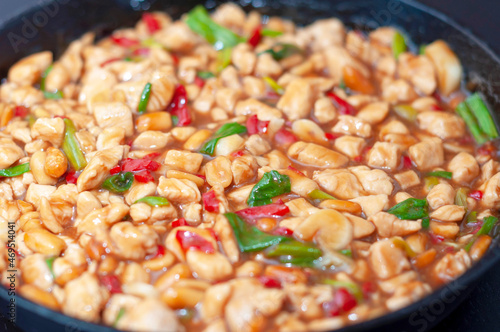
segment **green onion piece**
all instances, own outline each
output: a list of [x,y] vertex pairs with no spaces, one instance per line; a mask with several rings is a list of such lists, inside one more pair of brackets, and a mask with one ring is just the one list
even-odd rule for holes
[[465,102],[462,102],[457,106],[456,111],[459,115],[463,119],[474,138],[477,144],[482,144],[486,142],[487,138],[485,134],[479,126],[477,121]]
[[428,173],[427,172],[427,176],[442,177],[440,178],[452,179],[452,172],[442,171],[436,171]]
[[392,49],[393,55],[397,60],[401,53],[405,52],[407,48],[404,37],[400,32],[396,32],[393,38],[392,45]]
[[308,258],[317,259],[322,255],[322,251],[315,246],[310,244],[306,244],[298,241],[293,240],[281,243],[280,243],[270,249],[266,254],[267,257],[290,256],[304,258]]
[[149,48],[153,47],[154,48],[163,48],[163,45],[157,41],[152,37],[146,39],[141,42],[141,45]]
[[200,78],[205,80],[213,77],[216,77],[212,72],[208,71],[201,71],[197,73],[197,76]]
[[147,83],[144,88],[141,94],[140,99],[138,106],[138,113],[141,114],[145,113],[147,108],[147,107],[150,97],[152,85],[151,83]]
[[417,255],[405,240],[399,237],[396,237],[392,239],[393,244],[402,249],[405,250],[406,254],[411,258],[415,257]]
[[54,92],[43,91],[44,97],[47,99],[61,99],[63,98],[63,94],[62,91],[58,91]]
[[173,126],[177,126],[179,121],[179,120],[178,116],[174,115],[172,115],[171,118]]
[[60,91],[52,92],[46,91],[46,79],[49,74],[52,70],[54,65],[50,65],[42,74],[41,80],[40,83],[40,89],[43,93],[45,98],[48,99],[62,99],[64,94]]
[[30,129],[33,126],[37,119],[36,117],[30,114],[26,117],[26,119],[28,122]]
[[131,57],[125,57],[123,60],[127,62],[132,62],[133,61]]
[[267,77],[263,77],[264,81],[277,93],[281,95],[284,93],[284,88],[280,85],[273,79],[271,77],[265,76]]
[[498,138],[499,134],[490,112],[479,94],[475,93],[467,98],[465,102],[469,108],[475,116],[478,122],[480,129],[491,139]]
[[261,34],[262,36],[273,37],[277,37],[283,35],[283,32],[269,29],[264,28],[264,29],[261,30]]
[[116,328],[118,321],[122,318],[125,313],[125,308],[122,307],[118,312],[118,313],[114,322],[112,326],[115,328]]
[[88,164],[83,153],[80,148],[79,144],[75,136],[76,129],[72,121],[68,118],[64,118],[65,128],[65,133],[62,148],[66,155],[70,164],[75,171],[79,171],[83,169]]
[[271,48],[262,52],[257,55],[260,55],[266,53],[270,53],[272,56],[274,60],[278,61],[288,57],[295,54],[302,54],[303,50],[297,47],[296,45],[283,43],[278,43]]
[[340,250],[340,253],[344,255],[352,258],[352,250],[350,249],[342,249],[344,250]]
[[425,52],[427,45],[423,44],[421,46],[420,44],[419,51],[419,55],[425,55]]
[[488,216],[483,219],[483,224],[481,228],[476,234],[477,236],[484,235],[488,235],[491,231],[494,225],[495,225],[498,220],[499,219],[493,216]]
[[103,183],[102,187],[114,193],[121,193],[127,191],[132,185],[134,180],[134,176],[132,172],[126,172],[124,173],[120,173],[107,178]]
[[135,201],[134,204],[137,203],[145,203],[151,206],[156,206],[154,207],[161,206],[168,206],[171,204],[170,203],[167,199],[163,197],[153,196],[147,196]]
[[472,211],[467,215],[466,219],[466,223],[473,223],[477,221],[477,213],[476,211]]
[[458,189],[456,193],[454,202],[455,204],[460,206],[467,207],[467,196],[469,192],[469,189],[464,187],[462,187]]
[[415,122],[418,114],[417,110],[411,106],[406,104],[401,104],[403,105],[397,105],[393,107],[394,110],[396,114],[402,118],[411,122]]
[[291,183],[290,179],[288,175],[283,175],[275,170],[272,171],[265,173],[261,179],[253,188],[246,203],[251,207],[266,205],[272,203],[272,198],[284,194],[291,192]]
[[433,176],[429,176],[431,177],[425,177],[424,180],[424,188],[427,190],[425,191],[430,191],[434,186],[439,184],[440,183],[438,178]]
[[55,279],[56,277],[53,268],[53,263],[56,258],[57,257],[50,257],[46,259],[45,260],[45,261],[53,278]]
[[0,172],[0,177],[15,177],[27,172],[30,171],[30,167],[29,163],[25,163],[23,164],[22,164],[5,169],[1,169]]
[[222,70],[228,66],[231,62],[232,48],[227,48],[220,50],[217,55],[216,68],[217,73],[221,72]]
[[251,252],[260,251],[277,244],[290,239],[288,237],[271,235],[261,231],[256,227],[249,224],[244,221],[235,213],[226,213],[225,215],[233,229],[234,234],[239,246],[241,252]]
[[332,279],[326,279],[322,281],[322,283],[333,286],[336,288],[345,288],[355,297],[358,302],[363,300],[363,293],[360,287],[356,284],[351,282],[334,280]]
[[427,200],[423,199],[409,198],[404,201],[394,206],[390,209],[387,212],[396,216],[400,219],[407,220],[415,220],[423,218],[428,216],[427,205]]
[[339,88],[343,90],[347,90],[345,89],[347,88],[345,83],[343,79],[341,79],[339,84]]
[[424,217],[423,219],[422,217],[422,221],[421,225],[423,229],[428,229],[430,226],[430,218],[428,217]]
[[209,43],[213,44],[216,50],[220,50],[226,48],[230,48],[235,46],[239,43],[244,41],[244,39],[240,37],[230,30],[214,22],[207,11],[202,5],[198,5],[187,14],[186,22],[189,28],[206,39]]
[[216,146],[219,140],[222,138],[236,134],[243,134],[247,131],[246,127],[240,124],[235,122],[231,123],[227,123],[222,126],[215,134],[212,139],[205,143],[203,147],[200,152],[206,154],[213,155]]
[[50,65],[42,74],[40,84],[40,89],[41,91],[45,91],[46,90],[46,86],[45,82],[48,75],[52,70],[53,69],[53,65]]
[[309,198],[313,199],[317,199],[321,200],[330,199],[336,200],[336,198],[329,194],[319,189],[314,189],[308,194]]
[[287,256],[283,256],[279,258],[280,263],[287,264],[289,264],[300,267],[315,267],[315,259],[310,257],[297,257]]

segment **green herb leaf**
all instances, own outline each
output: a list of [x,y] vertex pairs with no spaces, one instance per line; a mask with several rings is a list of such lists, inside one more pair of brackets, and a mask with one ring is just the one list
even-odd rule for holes
[[247,131],[246,127],[240,124],[235,122],[231,123],[227,123],[222,126],[215,134],[212,139],[205,143],[203,147],[200,152],[206,154],[213,155],[216,146],[219,140],[222,138],[236,134],[243,134]]
[[0,177],[15,177],[27,172],[30,171],[30,167],[29,163],[25,163],[23,164],[22,164],[5,169],[1,169],[0,172]]
[[56,99],[61,99],[63,98],[63,94],[62,91],[58,91],[54,92],[43,91],[44,97],[47,99],[53,99],[58,100]]
[[476,118],[480,128],[491,140],[499,136],[498,131],[489,110],[488,109],[483,100],[479,94],[475,93],[467,98],[465,102]]
[[283,43],[279,43],[277,44],[271,48],[260,53],[258,54],[270,53],[272,56],[274,60],[278,61],[288,57],[295,54],[302,54],[303,50],[296,46],[297,45]]
[[114,322],[112,326],[115,328],[116,328],[118,321],[122,318],[125,313],[125,308],[122,307],[118,312],[118,313]]
[[272,198],[284,194],[291,192],[291,184],[290,179],[288,175],[283,175],[275,170],[272,171],[265,173],[262,178],[253,188],[247,201],[247,204],[251,207],[265,205],[272,203]]
[[141,94],[140,99],[138,106],[138,113],[141,114],[145,113],[147,108],[147,107],[150,97],[151,92],[152,84],[148,82],[145,86]]
[[235,213],[226,213],[225,215],[229,222],[232,228],[241,252],[251,252],[260,251],[277,244],[291,239],[284,236],[279,236],[271,235],[261,231],[256,227],[249,224],[244,221]]
[[187,24],[191,30],[205,38],[208,42],[214,45],[215,49],[219,50],[230,47],[234,47],[239,43],[244,41],[243,39],[230,30],[214,22],[207,11],[202,5],[198,5],[188,13],[186,21]]
[[334,286],[336,288],[345,288],[355,297],[358,302],[363,300],[363,293],[360,287],[356,284],[351,282],[334,280],[332,279],[327,279],[323,280],[324,285],[325,284]]
[[219,73],[231,63],[232,48],[226,48],[221,50],[217,53],[216,68],[217,73]]
[[171,204],[170,203],[167,199],[163,197],[153,196],[147,196],[135,201],[134,204],[137,203],[141,203],[139,202],[145,203],[151,206],[168,206]]
[[424,217],[422,220],[422,221],[421,225],[423,229],[428,229],[430,226],[430,218],[428,217]]
[[64,140],[63,141],[62,148],[66,155],[70,164],[75,171],[82,170],[88,164],[83,153],[81,150],[78,142],[75,135],[76,129],[72,121],[68,118],[64,118],[65,128]]
[[45,82],[48,75],[52,70],[53,69],[53,65],[50,65],[42,74],[40,84],[40,89],[41,91],[45,91],[46,90],[46,86]]
[[205,80],[210,79],[208,78],[216,77],[212,72],[208,71],[201,71],[197,73],[197,76],[202,79]]
[[321,200],[330,199],[336,200],[336,198],[329,194],[319,189],[314,189],[308,194],[309,198],[313,199],[317,199]]
[[392,45],[392,49],[393,55],[397,60],[401,53],[405,52],[407,48],[404,37],[401,33],[397,31],[394,36],[393,38]]
[[55,279],[56,277],[53,268],[53,263],[56,258],[57,257],[50,257],[46,259],[45,260],[45,261],[53,278]]
[[456,111],[459,115],[463,119],[477,144],[481,144],[486,143],[487,139],[486,135],[479,126],[477,121],[465,102],[462,102],[457,106]]
[[352,250],[350,249],[342,249],[344,250],[340,250],[340,253],[351,258],[352,258]]
[[293,241],[282,242],[271,248],[266,253],[266,257],[291,256],[298,258],[310,258],[314,260],[322,256],[322,251],[315,246],[311,244],[306,244],[295,240],[291,240]]
[[54,65],[50,65],[42,74],[41,80],[40,83],[40,89],[43,93],[45,98],[48,99],[62,99],[64,94],[60,91],[52,92],[46,91],[46,79],[49,74],[52,70]]
[[390,209],[387,212],[396,216],[400,219],[407,220],[415,220],[423,218],[428,216],[427,205],[427,201],[424,199],[409,198],[404,201],[394,206]]
[[427,176],[432,176],[444,178],[448,179],[452,179],[452,172],[442,171],[435,171],[433,172],[427,173]]
[[103,188],[108,190],[114,193],[121,193],[127,191],[132,186],[134,179],[134,174],[131,172],[126,172],[124,173],[120,173],[107,178],[102,185]]
[[277,37],[283,35],[283,32],[269,29],[264,28],[264,29],[261,30],[261,34],[262,36],[273,37]]

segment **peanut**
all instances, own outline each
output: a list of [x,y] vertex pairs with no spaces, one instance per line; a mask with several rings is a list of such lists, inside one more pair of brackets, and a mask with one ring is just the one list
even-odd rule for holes
[[207,181],[212,187],[218,184],[225,188],[229,186],[232,183],[233,177],[231,169],[231,162],[228,158],[223,156],[219,156],[209,162],[205,166],[205,173]]
[[59,256],[63,250],[67,247],[66,243],[61,239],[55,235],[44,229],[30,229],[25,233],[24,240],[28,248],[35,252],[36,252],[52,256]]
[[189,150],[193,151],[199,149],[204,142],[212,135],[211,131],[207,129],[202,129],[193,134],[184,144],[183,148],[187,150]]
[[478,237],[478,238],[474,243],[471,248],[469,252],[470,255],[473,261],[476,261],[480,259],[486,252],[490,245],[492,241],[491,237],[487,235],[482,235]]
[[67,169],[67,164],[68,164],[66,156],[58,149],[50,146],[47,150],[47,155],[45,160],[45,164],[44,166],[46,174],[52,177],[57,178],[61,177],[65,173]]
[[60,305],[54,295],[37,287],[37,286],[29,284],[25,284],[20,287],[20,294],[27,299],[53,310],[60,311]]
[[165,112],[153,112],[155,113],[150,113],[139,116],[136,121],[137,131],[141,133],[149,130],[158,131],[162,131],[166,132],[172,127],[172,123],[171,118],[169,114]]

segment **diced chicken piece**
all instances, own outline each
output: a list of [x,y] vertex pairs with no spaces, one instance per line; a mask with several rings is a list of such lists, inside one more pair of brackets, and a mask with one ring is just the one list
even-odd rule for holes
[[283,71],[283,69],[279,62],[273,59],[270,53],[263,53],[265,54],[258,55],[256,64],[255,69],[255,75],[262,77],[268,76],[273,77],[277,77],[281,75]]
[[382,122],[387,116],[389,112],[389,104],[386,102],[375,102],[369,104],[361,109],[356,116],[358,118],[363,120],[372,125],[378,124]]
[[145,256],[156,252],[159,239],[158,235],[149,225],[143,225],[135,226],[130,222],[118,222],[110,228],[109,236],[112,242],[111,245],[111,252],[119,257],[123,259],[139,260],[144,258]]
[[429,204],[430,208],[434,210],[445,205],[450,205],[454,204],[455,192],[452,186],[446,183],[441,183],[434,186],[429,192],[427,196],[427,200]]
[[159,180],[158,188],[157,188],[159,195],[165,197],[172,202],[185,204],[191,202],[199,202],[201,198],[200,192],[198,188],[194,182],[184,179],[173,179],[175,178],[168,179],[162,176]]
[[467,269],[471,267],[472,261],[469,255],[466,251],[462,249],[454,254],[448,253],[435,265],[433,270],[436,278],[443,282],[448,282],[458,277],[464,273]]
[[228,259],[222,254],[217,252],[208,254],[198,250],[189,250],[186,254],[187,263],[192,271],[198,275],[198,277],[204,279],[212,281],[217,281],[226,279],[232,275],[233,271],[233,267]]
[[411,282],[405,283],[397,287],[393,295],[386,301],[386,305],[390,310],[395,311],[407,306],[417,301],[427,295],[431,293],[432,289],[430,285],[419,281],[413,281]]
[[410,264],[403,250],[398,247],[389,239],[376,242],[371,245],[368,260],[371,268],[380,279],[386,279],[391,278],[410,268]]
[[369,38],[372,43],[381,44],[379,45],[385,46],[390,48],[392,45],[393,40],[395,35],[397,31],[394,27],[379,27],[369,33]]
[[182,53],[191,51],[195,45],[200,41],[200,37],[196,34],[182,21],[178,21],[161,30],[155,34],[155,39],[169,50],[174,51],[182,52]]
[[233,230],[226,217],[222,215],[218,215],[213,229],[216,233],[221,244],[224,252],[228,258],[230,262],[234,264],[239,261],[240,257],[240,253],[237,241],[236,241]]
[[97,277],[93,274],[89,272],[84,272],[81,276],[68,282],[64,288],[64,301],[62,306],[62,310],[64,314],[89,322],[98,323],[100,319],[100,313],[104,306],[109,296],[109,294],[105,288],[101,286]]
[[109,174],[109,170],[118,164],[119,161],[123,158],[124,150],[124,146],[117,146],[109,149],[101,150],[94,155],[78,178],[77,183],[78,192],[81,192],[99,187]]
[[132,113],[129,107],[123,103],[119,102],[113,102],[111,103],[99,103],[94,106],[93,112],[96,120],[98,124],[101,128],[106,128],[115,126],[119,126],[125,129],[125,136],[132,136],[134,132],[134,126],[132,117]]
[[346,49],[341,46],[334,45],[324,49],[323,54],[325,58],[328,71],[329,75],[333,78],[336,85],[340,82],[343,76],[343,68],[346,66],[350,66],[361,72],[362,76],[369,77],[369,71],[364,64],[352,56]]
[[464,136],[465,132],[465,124],[463,120],[458,116],[449,112],[424,111],[417,115],[417,120],[419,124],[419,128],[427,131],[432,134],[441,138],[442,139],[455,138],[459,138]]
[[271,146],[268,141],[263,138],[259,135],[252,135],[246,140],[245,145],[246,149],[251,153],[256,156],[260,156],[272,150]]
[[376,214],[371,216],[369,220],[374,223],[377,229],[378,234],[382,237],[405,236],[418,232],[421,228],[421,221],[415,220],[402,220],[394,215],[384,212],[379,212]]
[[357,136],[365,138],[371,137],[372,133],[372,129],[370,124],[356,117],[348,115],[341,115],[338,117],[338,121],[332,129],[332,132],[338,133],[342,133],[344,134]]
[[363,238],[372,234],[375,230],[376,229],[374,224],[368,220],[348,213],[344,213],[344,214],[349,221],[350,221],[353,226],[353,238],[355,239],[359,239]]
[[314,103],[315,92],[312,85],[303,79],[295,79],[289,83],[285,90],[284,95],[280,99],[276,107],[284,112],[291,121],[308,117],[313,107]]
[[32,135],[33,139],[41,139],[45,141],[49,142],[56,147],[59,147],[62,143],[64,136],[65,126],[64,122],[62,118],[38,118],[32,127]]
[[420,183],[420,179],[418,175],[415,171],[411,170],[409,170],[404,172],[393,175],[398,182],[403,190],[405,190],[412,187],[417,185]]
[[282,114],[281,111],[268,105],[257,100],[252,98],[250,98],[245,100],[239,101],[236,105],[234,112],[236,116],[243,115],[251,115],[256,114],[259,120],[266,121],[278,118],[282,118]]
[[333,120],[337,117],[337,111],[335,107],[331,101],[328,97],[321,97],[316,100],[314,104],[314,113],[313,111],[314,116],[318,121],[318,122],[322,124],[327,123]]
[[294,171],[289,169],[281,170],[280,171],[281,174],[284,174],[289,176],[291,183],[291,192],[299,195],[304,197],[308,197],[309,193],[314,190],[319,188],[318,184],[310,178],[298,174]]
[[0,138],[0,168],[3,169],[7,168],[20,159],[24,157],[24,153],[23,149],[18,146],[15,142],[10,139],[6,138]]
[[241,43],[233,48],[231,59],[232,62],[242,75],[250,75],[254,70],[257,61],[257,57],[253,51],[248,43]]
[[457,236],[460,231],[460,227],[454,222],[444,222],[436,221],[432,220],[430,223],[430,230],[431,230],[433,234],[441,236],[447,239],[453,239]]
[[24,283],[28,284],[32,284],[44,290],[49,291],[54,285],[54,279],[48,266],[45,260],[47,258],[42,254],[36,253],[26,257],[19,262],[20,271],[22,275],[22,279]]
[[391,195],[394,187],[390,178],[387,173],[381,170],[372,170],[365,166],[358,166],[349,168],[350,171],[355,174],[358,179],[367,193],[375,195],[380,194]]
[[[40,80],[42,74],[49,66],[53,60],[53,54],[49,51],[43,51],[45,52],[36,53],[28,56],[20,60],[12,66],[9,70],[8,74],[8,78],[9,82],[13,82],[22,85],[32,85]],[[15,49],[18,47],[16,45]]]
[[99,135],[97,139],[96,146],[98,150],[110,148],[122,144],[125,137],[125,131],[122,127],[113,126],[115,127],[110,127],[103,130]]
[[389,199],[387,195],[381,194],[373,195],[357,197],[350,200],[359,204],[362,208],[363,213],[369,218],[379,212],[385,210],[389,208]]
[[302,217],[306,217],[318,211],[318,208],[309,203],[306,199],[302,198],[298,198],[292,200],[285,203],[289,208],[290,209],[290,213],[294,216]]
[[440,92],[447,96],[452,92],[459,88],[462,74],[462,69],[460,61],[453,51],[449,47],[445,41],[438,40],[426,46],[425,50],[425,54],[433,63],[437,74],[438,84]]
[[479,176],[480,172],[479,166],[476,160],[473,156],[465,152],[461,152],[455,155],[448,165],[448,169],[452,174],[452,178],[454,182],[462,184],[468,184],[472,182],[475,178]]
[[[236,185],[242,184],[252,179],[255,175],[258,165],[255,157],[248,155],[244,155],[233,160],[231,166],[231,170],[233,174],[233,180]],[[275,169],[283,167],[272,167]]]
[[453,205],[446,205],[440,207],[436,210],[431,213],[430,216],[431,218],[447,222],[458,222],[462,220],[465,214],[465,209],[463,206]]
[[199,171],[201,164],[203,160],[203,155],[199,153],[193,153],[185,151],[177,150],[169,150],[166,155],[164,163],[166,165],[171,169],[188,172],[189,173],[196,173]]
[[482,203],[485,207],[490,208],[498,209],[500,206],[500,173],[498,173],[493,176],[483,185],[484,187]]
[[49,197],[49,195],[56,191],[56,187],[55,186],[47,185],[43,185],[32,183],[28,188],[25,199],[28,202],[32,204],[38,209],[40,205],[40,201],[42,197]]
[[444,154],[442,145],[442,141],[438,138],[431,138],[411,146],[409,149],[409,155],[412,161],[416,164],[417,168],[421,171],[425,171],[442,165],[444,161]]
[[174,311],[167,307],[160,301],[154,298],[146,298],[127,310],[125,310],[123,315],[120,319],[116,319],[116,328],[123,330],[133,331],[156,332],[180,332],[184,331],[184,327],[180,324]]
[[330,46],[337,45],[342,45],[345,35],[345,31],[343,23],[338,19],[332,18],[330,19],[323,19],[315,21],[314,23],[304,28],[303,33],[307,34],[309,41],[307,42],[311,43],[314,51],[320,51]]
[[332,170],[327,170],[314,172],[313,179],[323,188],[332,195],[337,198],[344,199],[350,199],[358,197],[363,194],[363,189],[361,184],[355,175],[350,172],[346,170]]
[[399,147],[396,144],[387,142],[376,142],[370,150],[367,155],[367,164],[372,167],[386,168],[390,170],[395,170],[399,164],[401,156]]
[[400,121],[396,120],[391,120],[380,128],[380,138],[384,138],[385,135],[390,134],[394,134],[409,135],[410,133],[409,129],[407,128],[405,124]]
[[325,147],[313,143],[297,142],[289,147],[288,151],[288,155],[293,158],[304,164],[324,168],[338,168],[343,166],[348,163],[348,158],[341,154]]
[[437,86],[437,82],[436,82],[434,66],[430,59],[425,56],[416,56],[406,52],[399,56],[398,61],[398,73],[400,77],[412,83],[416,89],[426,95],[431,95],[435,90]]
[[410,102],[414,100],[417,96],[417,95],[412,86],[406,81],[402,79],[396,79],[398,80],[389,81],[382,84],[382,96],[384,100],[392,104],[396,104],[402,102]]
[[356,157],[361,156],[363,150],[366,146],[366,142],[364,138],[346,135],[336,139],[334,143],[335,148],[344,154],[352,158]]
[[328,140],[325,135],[325,133],[320,126],[313,121],[308,119],[301,119],[293,122],[292,126],[292,130],[295,135],[302,141],[316,143],[322,145],[329,145]]

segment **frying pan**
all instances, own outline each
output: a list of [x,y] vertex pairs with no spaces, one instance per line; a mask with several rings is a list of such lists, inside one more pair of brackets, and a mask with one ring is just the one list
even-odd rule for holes
[[[483,43],[456,23],[438,12],[412,0],[354,0],[346,1],[296,0],[240,0],[240,4],[247,10],[255,9],[263,14],[288,17],[301,26],[319,19],[335,16],[339,18],[349,27],[367,31],[385,25],[395,26],[405,32],[411,39],[410,47],[415,51],[419,45],[426,44],[437,39],[445,39],[459,56],[466,72],[463,83],[483,93],[486,99],[496,112],[500,112],[500,82],[495,79],[500,76],[500,59]],[[90,30],[95,31],[98,37],[107,36],[114,29],[133,25],[140,17],[143,10],[162,10],[177,18],[200,2],[192,0],[174,1],[166,0],[48,0],[33,6],[0,26],[0,77],[5,77],[8,69],[16,60],[29,54],[43,50],[51,50],[58,57],[70,42]],[[419,301],[407,307],[372,320],[343,328],[340,332],[363,331],[427,331],[454,310],[472,291],[476,281],[500,261],[500,242],[497,236],[485,256],[461,277]],[[16,295],[16,326],[23,331],[106,332],[115,331],[111,328],[81,321],[43,307]],[[0,314],[7,316],[10,297],[6,289],[0,286]],[[210,9],[225,1],[209,0],[205,5]],[[14,329],[13,326],[0,326],[0,331]],[[500,227],[496,227],[496,233],[500,233]]]

